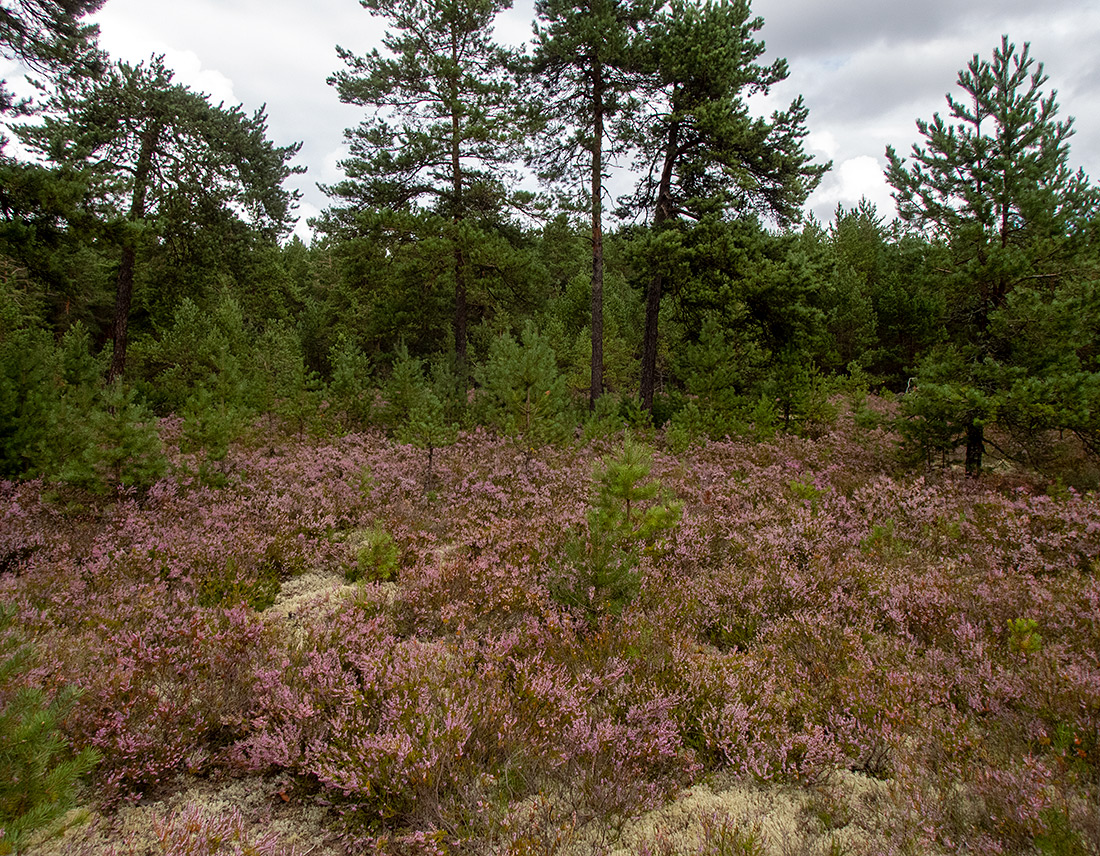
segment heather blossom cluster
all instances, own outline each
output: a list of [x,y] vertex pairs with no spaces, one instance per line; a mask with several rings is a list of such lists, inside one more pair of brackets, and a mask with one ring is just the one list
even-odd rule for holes
[[[186,456],[146,495],[75,507],[38,482],[0,485],[0,599],[17,606],[21,632],[35,642],[39,658],[21,680],[51,692],[74,686],[81,692],[63,728],[73,746],[99,752],[94,793],[104,806],[169,792],[183,775],[286,775],[290,798],[331,804],[334,849],[400,853],[564,852],[565,829],[612,828],[715,773],[798,788],[825,788],[839,769],[886,783],[875,813],[850,813],[872,852],[1013,852],[1055,845],[1100,848],[1100,524],[1098,499],[1014,476],[971,480],[951,471],[907,472],[897,469],[886,434],[856,434],[843,421],[817,441],[785,436],[768,443],[701,442],[674,456],[651,436],[647,474],[679,509],[656,548],[631,554],[636,583],[614,611],[585,610],[558,592],[564,561],[583,562],[600,474],[623,446],[619,439],[537,448],[476,429],[434,453],[431,491],[424,482],[427,451],[367,433],[320,441],[260,434],[234,445],[223,463],[226,485],[217,489],[189,476]],[[365,577],[348,545],[362,532],[384,533],[396,580]],[[271,609],[283,590],[306,574],[328,575],[335,585],[291,611]]]

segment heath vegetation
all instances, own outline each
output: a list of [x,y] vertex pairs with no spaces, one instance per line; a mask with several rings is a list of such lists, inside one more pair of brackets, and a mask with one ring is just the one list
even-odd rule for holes
[[[912,472],[899,468],[891,436],[858,428],[846,414],[817,440],[784,435],[770,442],[702,441],[673,456],[659,440],[630,435],[533,450],[482,430],[460,432],[436,459],[432,489],[424,491],[422,451],[372,432],[319,441],[258,432],[228,448],[221,488],[206,484],[194,466],[197,453],[171,453],[171,473],[139,496],[89,496],[79,509],[40,482],[5,483],[1,592],[19,615],[3,632],[33,641],[36,654],[5,677],[8,719],[41,705],[42,771],[65,769],[66,788],[43,789],[47,803],[71,785],[69,773],[90,769],[84,798],[103,812],[135,800],[161,800],[187,781],[264,775],[284,783],[274,803],[328,806],[326,849],[402,853],[567,853],[577,846],[612,848],[627,821],[716,776],[797,789],[812,800],[806,817],[851,852],[1095,852],[1100,761],[1100,508],[1093,495],[1015,475],[973,480],[953,471]],[[265,610],[285,584],[320,571],[331,584],[290,614]],[[712,828],[710,852],[773,852],[766,833]],[[883,783],[871,809],[834,783],[852,774]],[[196,811],[166,822],[164,836],[205,823]],[[179,420],[160,424],[162,435],[183,437]],[[58,754],[61,741],[82,754],[72,763]]]
[[[28,0],[0,8],[0,53],[39,70],[39,96],[19,104],[1,84],[0,149],[0,854],[427,854],[721,856],[732,854],[1100,854],[1100,192],[1068,165],[1072,120],[1060,118],[1042,66],[1008,39],[961,70],[945,115],[917,121],[921,139],[908,158],[886,149],[896,220],[864,201],[821,224],[801,211],[828,168],[804,151],[809,107],[800,98],[764,117],[753,99],[789,77],[785,60],[769,62],[747,1],[536,0],[537,31],[527,54],[503,48],[492,37],[505,0],[362,0],[385,42],[329,78],[341,100],[365,109],[310,245],[290,238],[298,146],[270,142],[265,112],[224,106],[175,82],[162,56],[134,66],[102,54],[82,18],[103,0]],[[631,165],[632,189],[606,212],[608,164]]]

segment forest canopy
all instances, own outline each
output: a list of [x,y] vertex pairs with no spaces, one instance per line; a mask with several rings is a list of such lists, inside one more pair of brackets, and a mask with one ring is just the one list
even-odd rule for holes
[[[266,114],[223,105],[176,82],[160,56],[134,66],[105,57],[83,17],[101,4],[23,4],[3,11],[2,49],[42,72],[38,98],[4,108],[24,159],[4,149],[0,166],[0,253],[3,311],[0,459],[8,477],[75,473],[94,446],[87,417],[124,398],[142,426],[149,416],[186,415],[214,453],[261,413],[303,430],[350,430],[377,425],[403,436],[434,437],[478,423],[550,439],[598,419],[665,428],[681,440],[820,431],[838,393],[901,395],[893,421],[910,461],[961,461],[970,475],[981,473],[988,453],[1023,466],[1047,465],[1065,451],[1067,435],[1085,455],[1098,451],[1097,190],[1070,162],[1072,119],[1062,118],[1041,63],[1008,39],[964,66],[943,115],[916,119],[922,140],[908,157],[886,150],[897,217],[866,202],[837,210],[826,226],[803,213],[806,200],[830,167],[805,151],[809,108],[802,98],[762,116],[749,103],[790,76],[785,59],[764,60],[763,22],[745,1],[597,0],[585,5],[537,2],[532,41],[521,50],[495,42],[493,24],[506,5],[488,0],[370,0],[361,5],[386,28],[382,46],[362,55],[338,46],[332,96],[361,110],[362,122],[348,129],[342,180],[322,186],[332,205],[313,220],[314,241],[287,240],[297,194],[286,189],[301,145],[269,140]],[[609,162],[631,165],[632,190],[611,201],[605,179]]]

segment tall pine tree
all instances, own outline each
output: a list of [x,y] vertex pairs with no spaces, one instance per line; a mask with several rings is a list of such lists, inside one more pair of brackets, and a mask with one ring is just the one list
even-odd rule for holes
[[[757,62],[766,48],[753,37],[763,25],[762,18],[751,18],[748,0],[720,0],[699,5],[687,0],[673,0],[651,30],[648,79],[655,116],[639,125],[643,173],[633,205],[651,210],[653,231],[658,233],[682,218],[697,220],[707,213],[738,217],[761,215],[783,224],[799,219],[803,203],[830,165],[814,165],[802,147],[808,111],[801,98],[766,119],[752,116],[744,99],[765,92],[789,75],[784,59],[765,66]],[[647,283],[640,398],[644,408],[651,409],[655,385],[659,311],[665,278],[658,267]]]
[[[1081,288],[1080,251],[1100,207],[1100,197],[1082,171],[1072,172],[1068,165],[1072,119],[1059,120],[1055,92],[1044,93],[1048,77],[1030,55],[1027,43],[1020,52],[1005,36],[989,61],[975,55],[957,77],[961,97],[946,96],[951,117],[916,122],[924,143],[914,144],[910,164],[888,146],[888,176],[901,218],[946,246],[942,284],[947,298],[949,343],[924,361],[920,370],[915,416],[940,422],[966,445],[966,473],[976,476],[981,472],[987,425],[1003,418],[1018,418],[1020,409],[1031,411],[1036,427],[1092,430],[1100,384],[1093,355],[1100,321],[1091,287]],[[1035,338],[1043,331],[1057,331],[1049,341]]]
[[532,157],[544,181],[556,184],[567,182],[579,184],[579,196],[590,216],[592,245],[590,406],[603,391],[603,198],[607,156],[623,149],[626,137],[622,126],[638,115],[639,105],[634,95],[639,79],[638,57],[644,28],[661,4],[652,0],[583,0],[580,4],[563,0],[535,0],[536,22],[534,51],[529,70],[542,84],[543,96],[539,101],[540,114],[545,123],[541,140]]
[[183,204],[195,210],[208,206],[235,219],[240,218],[271,238],[287,231],[295,195],[281,186],[288,175],[304,170],[287,165],[301,144],[277,147],[267,139],[266,117],[261,109],[250,117],[237,108],[213,105],[207,97],[174,82],[161,57],[155,57],[147,64],[116,63],[99,80],[59,74],[45,106],[46,115],[42,124],[22,126],[16,130],[23,142],[56,165],[82,172],[89,182],[90,203],[114,228],[120,247],[112,336],[114,347],[110,378],[120,376],[125,366],[135,267],[141,242],[155,230],[155,223],[170,206]]
[[376,49],[364,57],[338,47],[346,68],[329,78],[343,102],[366,107],[373,113],[357,127],[346,132],[351,154],[342,164],[348,178],[325,189],[338,203],[325,228],[354,222],[357,213],[367,210],[412,210],[427,207],[448,220],[453,262],[455,351],[459,365],[465,373],[468,317],[467,299],[468,263],[464,249],[465,227],[481,218],[494,219],[509,202],[509,166],[516,162],[523,130],[508,69],[509,53],[491,39],[495,16],[511,5],[509,0],[361,0],[361,6],[386,20],[385,53]]

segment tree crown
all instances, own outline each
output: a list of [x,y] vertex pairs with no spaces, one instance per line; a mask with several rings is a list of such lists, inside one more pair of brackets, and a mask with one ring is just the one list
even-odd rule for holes
[[153,215],[181,197],[212,202],[244,215],[255,228],[274,235],[286,232],[296,195],[281,186],[288,175],[305,171],[287,163],[300,149],[300,143],[278,148],[267,139],[267,118],[262,108],[249,117],[239,107],[213,106],[208,97],[175,83],[161,56],[153,58],[146,64],[115,63],[98,79],[59,76],[44,106],[46,114],[42,125],[22,126],[16,131],[26,144],[55,163],[82,170],[104,216],[133,209],[135,194],[142,194],[141,216]]
[[1032,239],[1040,231],[1050,235],[1075,230],[1095,212],[1097,200],[1083,171],[1072,172],[1068,165],[1073,119],[1059,120],[1055,91],[1043,92],[1048,80],[1042,63],[1035,63],[1026,42],[1020,52],[1005,36],[989,61],[975,55],[958,76],[959,98],[948,93],[949,120],[936,113],[931,121],[917,120],[917,127],[925,143],[913,145],[911,165],[887,147],[888,177],[902,219],[938,237],[999,244],[1002,248]]

